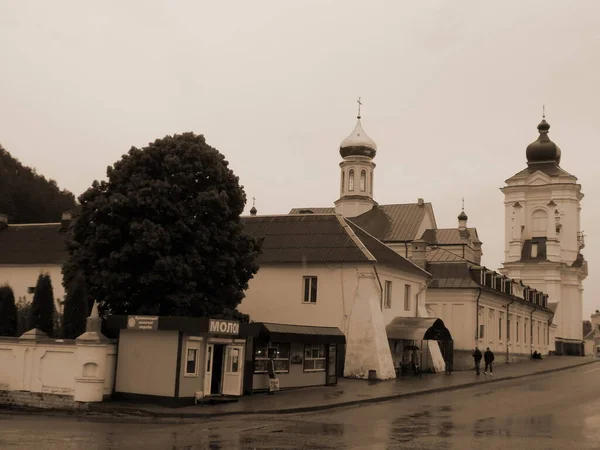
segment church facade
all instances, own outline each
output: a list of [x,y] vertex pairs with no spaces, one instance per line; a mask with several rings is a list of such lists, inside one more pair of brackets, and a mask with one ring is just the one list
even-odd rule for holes
[[555,312],[556,336],[556,354],[580,354],[582,346],[582,320],[583,282],[587,275],[587,263],[582,253],[584,238],[580,222],[581,202],[584,196],[576,177],[560,167],[561,150],[548,136],[550,126],[544,118],[538,126],[539,138],[526,148],[527,167],[507,180],[505,186],[501,189],[505,197],[505,260],[502,271],[506,276],[519,280],[549,294],[551,305]]

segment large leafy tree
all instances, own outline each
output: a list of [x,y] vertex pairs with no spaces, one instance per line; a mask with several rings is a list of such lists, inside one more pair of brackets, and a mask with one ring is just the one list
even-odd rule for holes
[[69,246],[70,258],[63,270],[67,284],[74,279],[78,270],[82,272],[90,295],[98,301],[102,311],[121,314],[138,313],[203,316],[233,311],[242,299],[249,280],[257,271],[258,242],[244,233],[239,218],[244,209],[246,198],[243,188],[222,154],[206,143],[203,136],[190,133],[160,138],[143,149],[133,148],[107,171],[107,181],[95,182],[79,199],[80,207],[71,230],[72,240]]
[[35,290],[30,312],[31,316],[30,324],[32,328],[36,328],[49,335],[53,335],[54,323],[54,318],[55,308],[53,290],[51,279],[49,274],[43,273],[39,275]]
[[17,332],[17,309],[15,301],[14,293],[11,287],[7,285],[0,286],[0,336],[15,336]]

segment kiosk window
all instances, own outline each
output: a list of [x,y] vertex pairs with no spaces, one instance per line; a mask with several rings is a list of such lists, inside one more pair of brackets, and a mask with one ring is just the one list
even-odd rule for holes
[[237,373],[239,370],[239,354],[240,352],[238,348],[233,348],[229,350],[228,361],[228,370],[226,370],[230,373]]
[[311,345],[306,345],[305,350],[304,371],[324,371],[326,366],[325,365],[325,345],[313,344]]
[[186,363],[185,375],[190,376],[198,376],[198,349],[192,348],[187,348]]
[[269,345],[265,343],[260,343],[255,348],[255,355],[254,373],[267,373],[268,361],[268,348],[275,348],[274,366],[276,373],[289,373],[290,357],[290,343],[272,343]]

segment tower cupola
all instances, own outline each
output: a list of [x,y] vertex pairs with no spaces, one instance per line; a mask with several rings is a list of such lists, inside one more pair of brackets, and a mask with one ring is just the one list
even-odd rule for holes
[[550,126],[546,121],[544,117],[537,128],[539,132],[539,136],[537,140],[527,146],[526,155],[528,164],[551,163],[556,165],[560,164],[561,156],[561,149],[553,142],[552,142],[548,136]]
[[355,127],[351,134],[342,141],[340,145],[340,155],[344,158],[351,156],[362,156],[372,158],[376,157],[377,145],[365,132],[361,123],[360,114],[357,118],[357,122]]

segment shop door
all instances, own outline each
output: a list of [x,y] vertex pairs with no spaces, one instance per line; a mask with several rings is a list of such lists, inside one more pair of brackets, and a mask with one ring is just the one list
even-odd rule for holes
[[242,392],[243,364],[243,346],[227,345],[225,352],[225,370],[223,374],[223,394],[226,395],[239,396]]
[[327,376],[326,385],[333,385],[337,384],[337,372],[336,368],[337,364],[337,348],[336,344],[329,344],[327,359]]
[[214,344],[207,344],[205,363],[204,386],[204,395],[207,396],[211,394],[211,388],[212,372],[214,349]]

